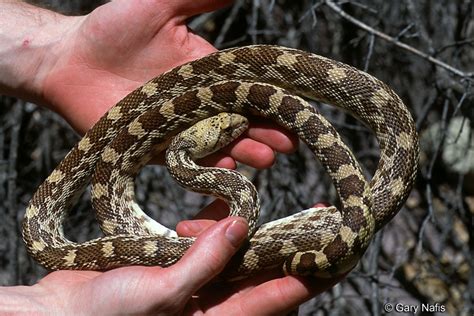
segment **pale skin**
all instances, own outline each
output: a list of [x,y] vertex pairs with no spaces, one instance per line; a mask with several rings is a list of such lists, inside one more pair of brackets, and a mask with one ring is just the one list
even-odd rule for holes
[[[63,116],[78,133],[83,134],[112,106],[134,89],[155,76],[185,62],[196,59],[215,51],[214,47],[198,36],[190,32],[185,23],[188,17],[228,5],[232,1],[222,0],[116,0],[102,6],[85,16],[68,17],[19,2],[0,0],[0,93],[20,97],[47,107]],[[105,315],[114,314],[169,315],[178,314],[193,315],[212,314],[259,315],[281,315],[335,284],[338,280],[315,280],[283,275],[275,270],[247,280],[228,284],[209,282],[223,269],[247,234],[247,223],[241,218],[227,218],[227,208],[218,200],[201,211],[194,221],[183,221],[177,225],[177,232],[182,236],[198,236],[197,242],[178,263],[168,268],[152,267],[127,267],[103,273],[90,271],[59,271],[51,273],[33,286],[0,287],[0,314],[90,314]],[[245,136],[202,163],[234,169],[236,160],[259,169],[273,165],[276,152],[288,153],[295,150],[298,141],[294,136],[269,123],[251,122],[251,127]],[[157,163],[164,159],[157,156]]]

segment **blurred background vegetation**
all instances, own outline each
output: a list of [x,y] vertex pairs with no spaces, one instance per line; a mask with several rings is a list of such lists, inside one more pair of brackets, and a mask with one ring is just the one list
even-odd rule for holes
[[[412,0],[390,1],[375,0],[343,1],[236,0],[231,7],[191,18],[189,27],[220,49],[257,43],[274,44],[298,48],[339,60],[371,73],[391,86],[402,98],[414,116],[421,139],[421,158],[417,184],[403,209],[378,235],[356,269],[342,282],[329,291],[304,304],[300,309],[300,315],[384,315],[384,303],[423,304],[442,304],[449,315],[473,315],[474,287],[474,132],[474,101],[472,89],[474,65],[474,2],[467,0]],[[39,185],[80,138],[59,116],[30,103],[6,97],[0,97],[0,285],[32,284],[47,272],[27,257],[20,235],[20,225],[27,203]],[[257,171],[242,166],[241,170],[253,180],[261,194],[263,222],[284,216],[309,207],[317,201],[335,201],[335,193],[329,178],[303,145],[295,154],[278,156],[276,165],[268,170]],[[173,228],[177,221],[189,218],[210,200],[182,190],[172,181],[163,167],[149,167],[144,168],[137,180],[137,198],[141,206],[156,219]],[[347,114],[325,104],[315,104],[340,132],[370,176],[378,160],[378,148],[372,133]],[[90,212],[89,196],[86,192],[71,214],[65,229],[71,239],[81,241],[99,236],[100,232]],[[32,3],[70,15],[86,14],[106,1],[79,0],[41,0]],[[441,313],[425,311],[424,315],[436,315]]]

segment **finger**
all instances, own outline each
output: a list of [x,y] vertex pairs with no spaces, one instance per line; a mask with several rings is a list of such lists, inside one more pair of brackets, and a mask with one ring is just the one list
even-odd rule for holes
[[331,206],[331,204],[327,202],[323,201],[324,202],[319,202],[312,206],[314,208],[323,207],[327,207]]
[[245,306],[245,313],[250,315],[254,314],[277,315],[283,314],[292,310],[296,307],[315,296],[323,292],[333,286],[346,276],[335,279],[324,279],[304,278],[292,276],[287,276],[282,278],[273,280],[260,285],[247,292],[242,299],[241,306]]
[[272,166],[275,161],[275,151],[283,153],[293,153],[297,148],[299,141],[297,136],[283,128],[276,125],[275,123],[262,121],[254,118],[252,124],[245,137],[238,140],[222,150],[225,153],[231,156],[238,161],[258,169],[264,169]]
[[267,168],[272,166],[275,160],[275,154],[272,148],[267,145],[249,138],[243,138],[231,146],[226,147],[223,152],[231,156],[236,160],[240,162],[250,166],[258,169],[262,169]]
[[199,220],[190,220],[182,221],[176,225],[176,231],[180,237],[196,237],[199,235],[209,227],[216,223],[216,221],[214,220],[201,219]]
[[246,237],[248,232],[248,224],[243,218],[237,217],[230,217],[221,221],[210,227],[198,237],[192,247],[188,250],[180,261],[169,268],[166,274],[173,282],[176,286],[177,295],[188,297],[193,294],[200,288],[220,273]]
[[298,137],[294,134],[272,122],[258,121],[253,120],[250,128],[247,133],[248,136],[256,141],[260,142],[269,146],[273,149],[278,152],[285,153],[292,153],[297,149],[299,141]]
[[213,224],[218,220],[221,220],[229,215],[229,207],[223,200],[217,199],[211,203],[204,208],[195,216],[194,220],[182,221],[177,225],[176,230],[179,236],[184,236],[189,237],[193,236],[197,236],[208,227]]
[[217,153],[211,155],[203,159],[199,159],[196,163],[199,165],[207,167],[216,167],[230,169],[236,169],[237,166],[235,160],[231,157],[221,152],[217,152]]

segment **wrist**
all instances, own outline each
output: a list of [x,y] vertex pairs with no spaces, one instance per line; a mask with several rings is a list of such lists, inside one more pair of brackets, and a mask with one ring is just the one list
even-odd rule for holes
[[17,97],[41,104],[45,104],[43,93],[43,84],[44,80],[56,62],[61,51],[61,43],[77,18],[67,17],[57,13],[16,1],[0,2],[0,93]]

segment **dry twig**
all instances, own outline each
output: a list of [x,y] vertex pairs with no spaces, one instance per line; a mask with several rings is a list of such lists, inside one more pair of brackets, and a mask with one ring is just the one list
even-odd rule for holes
[[456,75],[464,79],[470,79],[474,78],[474,73],[469,72],[465,72],[449,65],[444,62],[437,59],[428,54],[421,51],[411,46],[399,41],[399,40],[373,28],[364,23],[343,11],[338,5],[331,0],[324,0],[325,4],[331,9],[338,14],[343,18],[369,33],[374,35],[378,37],[410,52],[438,66],[443,68]]

